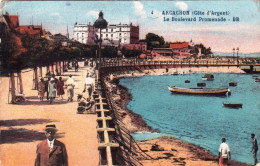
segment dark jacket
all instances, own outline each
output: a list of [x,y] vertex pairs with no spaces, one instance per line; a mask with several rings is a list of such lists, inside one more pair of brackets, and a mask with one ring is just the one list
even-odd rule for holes
[[68,166],[68,159],[66,150],[65,145],[61,142],[55,139],[53,147],[54,148],[50,151],[47,141],[47,139],[37,145],[37,152],[36,150],[37,155],[35,161],[35,166]]

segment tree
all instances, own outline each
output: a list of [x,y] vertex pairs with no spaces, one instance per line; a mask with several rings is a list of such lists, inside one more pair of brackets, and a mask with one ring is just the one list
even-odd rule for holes
[[162,47],[165,43],[164,39],[162,36],[158,36],[158,35],[153,33],[149,33],[147,34],[146,35],[145,40],[147,43],[147,48],[150,49],[154,48],[155,47]]
[[142,52],[139,50],[134,49],[132,50],[126,49],[124,46],[121,51],[123,55],[127,58],[130,57],[139,57],[140,56]]
[[200,52],[198,50],[198,48],[201,48],[201,53],[205,55],[209,55],[212,54],[211,49],[209,46],[208,48],[206,47],[201,43],[200,44],[196,44],[195,47],[195,53],[196,53]]

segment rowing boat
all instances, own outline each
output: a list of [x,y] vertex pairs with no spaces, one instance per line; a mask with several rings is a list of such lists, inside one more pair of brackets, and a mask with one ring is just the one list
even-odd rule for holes
[[224,108],[225,107],[232,108],[237,108],[235,109],[239,108],[242,108],[242,105],[244,104],[238,103],[223,103]]
[[168,86],[168,89],[173,93],[186,94],[203,95],[226,95],[230,93],[230,89],[226,88],[222,89],[216,88],[184,88],[172,86]]

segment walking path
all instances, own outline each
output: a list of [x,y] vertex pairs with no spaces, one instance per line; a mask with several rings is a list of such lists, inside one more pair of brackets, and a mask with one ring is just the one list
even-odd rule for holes
[[[14,105],[8,103],[8,97],[9,77],[0,77],[0,106],[1,104],[0,113],[0,128],[1,132],[0,153],[0,166],[29,166],[34,165],[34,160],[36,156],[36,147],[39,142],[46,138],[43,129],[46,123],[50,122],[54,122],[59,130],[57,134],[58,139],[64,143],[65,143],[67,149],[69,161],[69,165],[74,166],[79,166],[88,165],[93,166],[98,165],[99,160],[98,147],[98,143],[96,127],[96,120],[97,116],[94,114],[77,114],[77,94],[82,92],[86,75],[86,69],[89,67],[79,68],[78,73],[71,69],[67,73],[63,73],[63,80],[67,80],[69,74],[71,74],[76,83],[74,101],[69,103],[67,100],[67,93],[65,89],[64,100],[55,100],[51,106],[47,100],[40,102],[37,96],[38,92],[36,90],[32,90],[33,78],[33,71],[22,73],[24,92],[29,100],[25,102]],[[43,71],[47,71],[44,68]]]

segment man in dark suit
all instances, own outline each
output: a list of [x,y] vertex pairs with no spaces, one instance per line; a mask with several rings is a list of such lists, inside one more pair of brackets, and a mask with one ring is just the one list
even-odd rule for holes
[[55,135],[58,129],[57,129],[55,124],[51,123],[50,123],[46,125],[45,130],[45,134],[47,138],[47,139],[43,141],[37,145],[37,152],[36,150],[37,155],[35,161],[35,166],[68,166],[68,159],[66,150],[65,145],[61,142],[55,139]]

